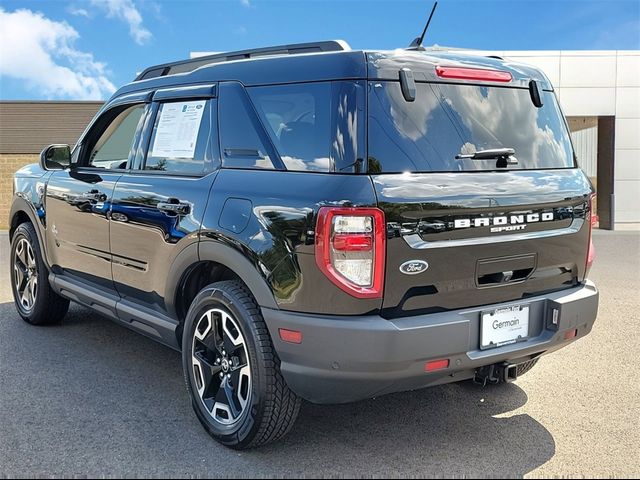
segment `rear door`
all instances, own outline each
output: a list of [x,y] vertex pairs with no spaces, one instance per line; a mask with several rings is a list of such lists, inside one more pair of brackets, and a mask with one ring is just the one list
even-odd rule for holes
[[[544,104],[540,109],[533,104],[528,89],[465,84],[417,83],[415,101],[409,103],[403,96],[399,82],[378,81],[369,83],[369,165],[380,208],[385,211],[388,242],[383,310],[386,317],[393,317],[461,308],[519,299],[576,285],[584,278],[589,235],[588,214],[591,185],[580,169],[576,169],[568,131],[552,91],[542,92]],[[507,165],[498,164],[498,158],[483,159],[471,158],[475,152],[505,148],[515,149]]]
[[169,271],[175,257],[188,246],[196,242],[209,194],[220,160],[216,141],[217,135],[215,84],[156,91],[150,114],[147,119],[132,169],[121,176],[114,190],[110,216],[110,232],[114,283],[126,309],[127,303],[164,313],[169,311],[165,296]]

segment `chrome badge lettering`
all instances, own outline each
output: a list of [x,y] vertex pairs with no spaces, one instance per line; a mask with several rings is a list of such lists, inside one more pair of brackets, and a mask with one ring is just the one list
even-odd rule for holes
[[554,212],[545,212],[541,213],[516,214],[477,218],[473,219],[468,218],[454,219],[454,229],[476,227],[491,227],[491,233],[499,232],[524,230],[528,223],[544,222],[554,220]]

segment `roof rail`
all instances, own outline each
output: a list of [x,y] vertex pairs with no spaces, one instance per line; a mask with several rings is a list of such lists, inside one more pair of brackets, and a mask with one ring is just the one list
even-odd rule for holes
[[326,41],[283,45],[261,48],[215,54],[153,66],[146,69],[137,76],[134,81],[146,80],[152,78],[182,73],[190,72],[202,66],[216,63],[274,55],[292,55],[305,53],[330,52],[350,50],[349,44],[342,40],[330,40]]

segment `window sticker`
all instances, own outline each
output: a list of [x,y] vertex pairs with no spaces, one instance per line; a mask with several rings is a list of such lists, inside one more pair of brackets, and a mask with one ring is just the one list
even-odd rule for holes
[[151,153],[151,157],[170,158],[182,158],[193,159],[198,135],[205,106],[206,100],[169,103],[163,104],[157,126]]

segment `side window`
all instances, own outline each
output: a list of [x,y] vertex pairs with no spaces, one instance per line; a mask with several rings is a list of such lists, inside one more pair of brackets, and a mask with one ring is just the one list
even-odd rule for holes
[[331,82],[257,87],[252,87],[247,89],[257,111],[284,163],[288,170],[329,172],[335,170],[331,153],[332,139],[331,131],[332,89]]
[[100,133],[90,149],[90,153],[85,165],[86,166],[109,169],[126,168],[127,163],[137,129],[143,115],[145,108],[144,103],[126,108],[115,115],[115,116],[108,124],[104,130]]
[[272,159],[273,151],[268,138],[255,114],[254,108],[243,87],[237,83],[220,83],[219,114],[220,144],[223,162],[223,166],[234,168],[275,169]]
[[152,132],[146,160],[144,166],[144,170],[159,171],[182,174],[201,174],[209,170],[212,162],[210,148],[212,123],[212,114],[215,110],[215,100],[206,100],[186,100],[165,102],[159,105]]

